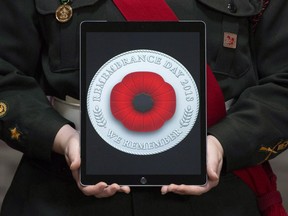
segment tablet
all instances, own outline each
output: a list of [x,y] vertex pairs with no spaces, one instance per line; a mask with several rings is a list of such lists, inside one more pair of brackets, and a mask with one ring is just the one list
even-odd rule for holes
[[206,181],[206,107],[205,72],[206,68],[205,45],[205,23],[196,21],[192,22],[107,22],[85,21],[80,26],[81,116],[81,184],[86,185],[92,185],[102,181],[108,184],[117,183],[121,185],[138,186],[160,186],[170,184],[204,185]]

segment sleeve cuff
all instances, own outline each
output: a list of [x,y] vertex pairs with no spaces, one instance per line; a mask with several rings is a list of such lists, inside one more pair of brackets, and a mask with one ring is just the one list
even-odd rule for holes
[[51,108],[46,111],[44,115],[38,117],[33,121],[31,126],[29,130],[29,139],[27,143],[28,145],[27,153],[29,157],[33,157],[38,159],[43,160],[49,161],[51,158],[52,148],[56,134],[65,124],[70,124],[74,128],[74,124],[61,116],[53,109]]

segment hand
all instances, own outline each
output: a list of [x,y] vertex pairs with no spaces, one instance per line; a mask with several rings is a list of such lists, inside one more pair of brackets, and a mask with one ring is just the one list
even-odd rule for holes
[[65,156],[67,163],[77,184],[79,189],[87,196],[94,196],[98,198],[101,198],[113,196],[115,193],[120,192],[129,193],[131,189],[127,186],[120,186],[117,184],[108,185],[104,182],[99,182],[98,184],[86,186],[82,186],[80,182],[79,174],[79,170],[81,162],[80,155],[80,142],[79,133],[69,125],[64,125],[58,132],[55,138],[53,146],[54,151]]
[[213,188],[213,187],[217,186],[219,182],[220,174],[222,168],[224,152],[222,147],[220,143],[215,136],[208,135],[207,138],[207,177],[208,179],[206,185],[202,186],[186,185],[179,185],[171,184],[167,186],[163,186],[161,189],[161,194],[165,194],[169,192],[173,192],[177,194],[184,195],[200,195],[207,192]]

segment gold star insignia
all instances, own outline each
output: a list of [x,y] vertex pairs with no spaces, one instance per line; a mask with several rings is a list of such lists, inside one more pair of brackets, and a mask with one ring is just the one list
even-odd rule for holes
[[14,128],[10,129],[11,135],[11,139],[19,141],[20,136],[21,134],[17,129],[15,126]]

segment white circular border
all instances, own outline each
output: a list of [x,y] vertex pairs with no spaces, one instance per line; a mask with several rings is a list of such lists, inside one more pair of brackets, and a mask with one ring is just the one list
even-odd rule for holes
[[[140,49],[142,50],[134,50],[122,53],[114,57],[105,63],[96,73],[90,83],[87,96],[87,110],[89,118],[95,130],[100,136],[104,140],[113,147],[123,152],[138,155],[150,155],[163,152],[177,145],[186,137],[193,127],[197,118],[199,110],[199,95],[196,83],[189,72],[180,62],[168,55],[157,51]],[[139,71],[148,71],[161,75],[166,82],[173,86],[176,94],[176,109],[172,118],[164,123],[160,129],[150,132],[139,132],[131,131],[124,127],[121,122],[115,119],[110,110],[110,94],[114,86],[121,81],[127,74]],[[137,62],[128,64],[123,66],[123,59],[127,59],[131,60],[131,58],[140,55],[144,55],[151,60],[158,58],[158,63],[142,62]],[[122,67],[118,69],[111,75],[107,74],[107,70],[111,70],[111,66],[115,67],[117,63],[119,67],[122,63]],[[164,67],[165,62],[170,62],[173,66],[168,69]],[[187,101],[185,96],[194,98],[193,101]],[[176,73],[173,73],[171,69],[177,67]],[[181,69],[181,75],[178,74]]]

